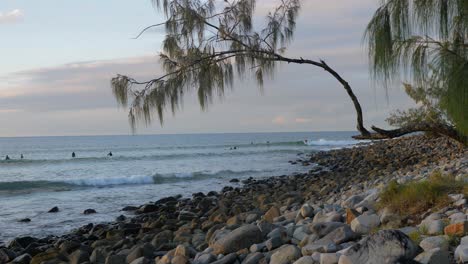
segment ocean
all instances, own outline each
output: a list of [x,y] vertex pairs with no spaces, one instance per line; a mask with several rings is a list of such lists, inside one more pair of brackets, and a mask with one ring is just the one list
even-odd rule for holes
[[[128,205],[136,206],[168,196],[180,194],[187,197],[196,192],[220,191],[224,186],[241,184],[228,182],[234,178],[239,179],[286,175],[308,171],[314,166],[290,165],[289,161],[312,152],[350,146],[359,142],[350,139],[354,132],[312,132],[308,133],[254,133],[112,136],[48,137],[0,138],[0,240],[0,244],[18,236],[26,235],[40,237],[51,235],[59,235],[86,224],[112,221],[118,216],[125,213],[119,210]],[[84,216],[83,211],[89,208],[95,209],[98,213]],[[61,210],[57,213],[47,213],[55,205]],[[32,222],[26,223],[17,222],[24,218],[30,218]],[[3,160],[7,154],[11,160]],[[77,156],[72,159],[72,152]],[[110,151],[113,155],[107,156]]]

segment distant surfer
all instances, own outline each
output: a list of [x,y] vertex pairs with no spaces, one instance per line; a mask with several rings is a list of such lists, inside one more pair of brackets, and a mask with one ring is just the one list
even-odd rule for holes
[[305,145],[308,145],[308,139],[305,139],[304,141]]
[[107,155],[107,156],[112,157],[113,156],[112,152],[109,152]]
[[237,146],[233,146],[235,147],[232,149],[236,150],[237,148]]
[[5,160],[10,160],[10,157],[7,155],[6,154]]
[[22,153],[20,156],[21,159],[24,159],[24,157]]
[[72,158],[75,158],[76,156],[75,152],[72,152]]

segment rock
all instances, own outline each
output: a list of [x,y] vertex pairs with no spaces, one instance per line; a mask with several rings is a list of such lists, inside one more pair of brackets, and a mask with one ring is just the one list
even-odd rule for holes
[[364,197],[360,195],[352,195],[343,203],[343,207],[353,209],[355,209],[357,204],[359,204],[362,200],[363,202]]
[[296,246],[292,245],[283,245],[283,246],[276,250],[276,252],[272,255],[271,256],[269,264],[288,264],[293,262],[301,257],[301,252]]
[[5,263],[9,262],[9,261],[14,259],[16,256],[15,252],[6,248],[0,248],[0,263]]
[[294,264],[314,264],[317,262],[310,256],[303,256],[293,263]]
[[49,251],[41,253],[40,253],[34,256],[31,260],[30,264],[40,264],[43,262],[45,262],[54,259],[59,255],[58,252],[54,251]]
[[214,243],[210,244],[210,247],[213,248],[213,254],[227,254],[232,253],[245,248],[249,248],[253,244],[258,243],[262,241],[262,233],[258,227],[254,225],[245,225],[238,228],[218,239]]
[[468,234],[468,221],[463,221],[465,222],[460,222],[446,226],[444,229],[444,233],[447,235],[454,236],[463,236],[467,234]]
[[449,249],[449,243],[447,239],[443,236],[435,236],[433,237],[429,237],[425,238],[421,241],[419,245],[424,251],[428,251],[436,248],[440,248],[443,251],[448,251]]
[[268,250],[268,251],[272,251],[272,250],[277,248],[283,245],[283,239],[280,237],[276,236],[272,238],[271,238],[264,243],[266,244],[264,244]]
[[342,215],[339,213],[335,211],[333,211],[326,213],[322,211],[320,211],[314,216],[313,223],[326,222],[341,222],[342,220]]
[[304,218],[310,217],[310,218],[314,216],[314,208],[308,204],[305,204],[301,207],[300,211],[300,215]]
[[237,254],[233,253],[229,254],[216,261],[211,263],[212,264],[232,264],[236,262],[237,258]]
[[249,254],[243,261],[242,264],[256,264],[260,262],[260,260],[261,260],[265,258],[264,254],[257,252]]
[[310,228],[312,232],[316,234],[320,239],[334,230],[338,228],[347,225],[341,222],[322,222],[320,223],[315,223],[311,224]]
[[355,232],[359,234],[367,234],[371,232],[372,230],[380,225],[380,218],[375,214],[371,214],[369,215],[361,215],[353,220],[351,223],[351,229]]
[[59,212],[59,208],[56,206],[52,208],[47,212],[50,213],[54,213]]
[[321,254],[320,255],[320,264],[338,264],[339,259],[339,255],[335,253],[323,253]]
[[382,230],[363,239],[357,244],[348,249],[344,254],[340,256],[339,264],[352,264],[356,263],[363,264],[388,263],[393,263],[404,258],[411,261],[418,253],[418,247],[403,233],[397,230]]
[[79,249],[75,251],[69,256],[69,263],[72,264],[80,264],[89,261],[90,257],[89,253],[86,251]]
[[134,264],[150,264],[151,261],[148,259],[144,257],[139,257],[141,258],[136,259],[131,262],[129,262],[127,263]]
[[139,209],[138,207],[134,206],[126,206],[121,210],[124,211],[135,211]]
[[213,262],[217,260],[216,256],[215,256],[211,254],[207,253],[208,254],[203,254],[195,258],[194,263],[195,264],[208,264]]
[[347,208],[346,211],[346,224],[351,224],[351,223],[354,219],[360,215],[357,211],[353,209]]
[[87,215],[92,214],[98,213],[95,211],[97,210],[91,209],[87,209],[85,210],[84,210],[83,214]]
[[173,237],[173,235],[172,231],[168,230],[164,230],[166,231],[163,231],[154,236],[154,237],[151,242],[151,243],[154,247],[158,249],[159,248],[164,244],[169,242],[172,241]]
[[195,213],[188,211],[182,211],[179,213],[178,220],[181,221],[191,221],[193,219],[197,218],[197,215]]
[[426,251],[416,256],[415,260],[422,264],[451,264],[449,252],[445,250],[441,250],[440,248],[435,248],[428,251]]
[[466,215],[464,213],[458,212],[460,213],[455,213],[449,216],[450,222],[452,224],[453,224],[466,221],[467,220],[468,220]]
[[240,180],[235,178],[233,179],[232,179],[228,182],[232,183],[236,183],[240,182]]
[[321,239],[316,242],[319,243],[331,243],[340,244],[357,239],[358,237],[359,239],[359,234],[358,234],[351,230],[351,229],[348,225],[344,225],[344,226],[338,228],[334,230]]
[[264,219],[268,222],[272,224],[275,218],[280,216],[280,212],[278,208],[274,206],[273,206],[264,214]]
[[90,258],[91,263],[104,263],[106,260],[108,254],[108,250],[104,247],[98,247],[93,250],[91,255]]
[[310,234],[309,228],[306,226],[297,226],[296,224],[296,227],[293,233],[293,238],[299,241],[301,241]]
[[106,263],[104,264],[125,264],[127,263],[125,259],[126,259],[126,256],[124,255],[111,255],[106,258]]
[[20,264],[29,264],[32,258],[30,254],[24,253],[26,254],[23,254],[17,257],[11,261],[11,263]]
[[394,213],[387,207],[380,212],[380,222],[383,224],[394,223],[398,225],[401,221],[401,217],[397,214]]
[[18,220],[18,222],[27,223],[27,222],[31,222],[31,219],[29,218],[25,218]]
[[454,254],[455,260],[458,263],[467,263],[468,261],[468,244],[460,244],[455,250]]

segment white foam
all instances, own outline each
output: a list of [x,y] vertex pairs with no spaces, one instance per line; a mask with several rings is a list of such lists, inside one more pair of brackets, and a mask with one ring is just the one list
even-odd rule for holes
[[317,140],[310,140],[304,141],[304,144],[311,146],[344,146],[355,145],[355,144],[368,142],[368,141],[348,140],[332,140],[321,139]]
[[76,179],[65,181],[68,183],[76,185],[85,186],[101,186],[118,185],[141,184],[150,184],[154,183],[154,179],[153,176],[131,176],[129,177],[124,177],[102,178],[96,178],[80,179]]

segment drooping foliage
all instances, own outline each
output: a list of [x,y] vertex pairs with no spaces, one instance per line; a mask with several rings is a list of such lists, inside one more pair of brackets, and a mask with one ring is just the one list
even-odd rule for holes
[[[273,74],[276,64],[280,61],[288,61],[282,55],[285,49],[293,37],[300,5],[300,0],[278,0],[278,6],[267,15],[263,29],[255,31],[253,18],[255,10],[256,0],[152,0],[155,7],[164,13],[167,20],[165,24],[166,36],[163,42],[160,57],[164,71],[163,76],[144,82],[140,82],[127,76],[119,75],[112,79],[113,92],[119,104],[127,107],[130,103],[129,119],[134,129],[137,121],[142,120],[149,124],[156,113],[160,123],[167,108],[174,113],[182,103],[183,95],[190,90],[196,90],[201,107],[205,108],[218,96],[223,96],[226,89],[232,87],[235,73],[241,76],[250,73],[254,75],[259,85],[263,84],[264,76],[269,76]],[[325,63],[311,61],[310,64],[316,64],[323,68]]]
[[367,27],[365,36],[368,46],[371,69],[374,78],[386,84],[406,78],[421,92],[430,94],[433,87],[427,83],[435,84],[442,89],[437,95],[438,105],[448,116],[453,122],[458,131],[466,136],[468,132],[468,0],[381,0],[380,6]]

